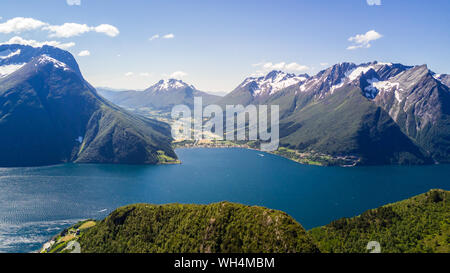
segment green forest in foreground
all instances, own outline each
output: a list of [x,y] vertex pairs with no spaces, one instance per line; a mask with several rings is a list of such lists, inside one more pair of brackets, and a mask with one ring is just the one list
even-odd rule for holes
[[366,248],[369,241],[379,241],[382,253],[431,252],[450,253],[450,220],[449,191],[433,190],[424,194],[409,199],[368,211],[357,217],[340,219],[322,227],[315,228],[307,232],[302,226],[286,213],[261,207],[243,205],[226,202],[204,205],[188,205],[174,204],[162,205],[136,204],[118,208],[102,221],[89,220],[81,222],[65,230],[45,245],[41,252],[71,252],[75,241],[79,243],[83,253],[316,253],[321,252],[330,253],[368,253]]
[[341,253],[356,253],[365,252],[368,241],[376,241],[380,243],[382,252],[387,253],[430,253],[434,252],[445,253],[450,253],[450,191],[433,190],[424,194],[368,211],[357,217],[340,219],[325,226],[312,229],[308,232],[313,238],[322,252]]

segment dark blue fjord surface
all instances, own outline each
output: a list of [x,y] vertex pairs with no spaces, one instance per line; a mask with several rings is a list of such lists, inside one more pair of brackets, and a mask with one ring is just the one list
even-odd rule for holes
[[66,227],[82,219],[91,218],[103,218],[114,209],[126,204],[143,202],[157,204],[174,203],[172,202],[205,204],[225,200],[250,205],[257,205],[285,211],[292,216],[307,229],[326,224],[335,219],[357,215],[368,209],[407,198],[427,191],[433,188],[450,189],[450,165],[416,166],[390,166],[347,168],[306,166],[273,155],[245,149],[178,149],[177,153],[182,161],[182,165],[152,166],[101,165],[84,165],[70,164],[33,168],[0,168],[0,252],[28,252],[38,250],[43,242]]

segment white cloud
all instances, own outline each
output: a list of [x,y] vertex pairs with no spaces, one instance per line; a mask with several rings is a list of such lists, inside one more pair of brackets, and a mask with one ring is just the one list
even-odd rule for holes
[[53,25],[47,26],[42,29],[50,31],[50,37],[59,37],[66,38],[76,36],[92,31],[99,33],[103,33],[111,37],[115,37],[120,33],[118,29],[111,25],[106,24],[102,24],[96,27],[90,27],[86,24],[70,23],[65,23],[62,25]]
[[366,0],[368,5],[372,6],[377,5],[377,6],[381,5],[381,0]]
[[250,77],[259,77],[263,76],[267,74],[267,71],[265,71],[259,70],[255,72],[250,74]]
[[97,26],[89,26],[85,24],[71,23],[65,23],[61,25],[52,25],[32,18],[16,17],[0,24],[0,33],[6,33],[4,34],[15,33],[19,33],[24,31],[41,30],[45,30],[50,32],[49,37],[54,37],[65,38],[77,36],[92,31],[105,34],[111,37],[116,37],[120,33],[118,29],[114,26],[107,24],[101,24]]
[[280,70],[293,72],[293,71],[297,72],[301,71],[305,71],[310,69],[309,67],[305,65],[301,65],[295,62],[288,63],[284,62],[277,63],[267,62],[263,62],[261,63],[253,64],[252,66],[256,67],[260,67],[263,69],[256,72],[258,73],[255,74],[264,74],[265,71],[276,70]]
[[91,29],[95,30],[98,33],[103,33],[111,37],[116,37],[120,33],[118,29],[114,26],[107,24],[102,24],[100,25]]
[[139,74],[139,76],[144,77],[150,77],[151,75],[152,74],[147,72],[143,72]]
[[78,56],[82,57],[86,56],[90,56],[90,51],[86,50],[81,51],[78,55]]
[[150,41],[152,41],[159,38],[160,37],[159,34],[156,34],[149,38]]
[[6,33],[4,34],[13,33],[21,33],[19,32],[34,30],[39,29],[47,25],[48,24],[32,18],[16,17],[14,18],[9,20],[5,22],[0,24],[0,33]]
[[264,70],[265,69],[270,70],[279,70],[283,69],[283,67],[287,64],[284,62],[280,62],[282,63],[273,64],[272,62],[268,62],[263,65]]
[[285,64],[287,65],[283,68],[286,70],[291,71],[305,71],[310,69],[308,68],[310,67],[303,65],[298,64],[294,62],[293,63]]
[[184,77],[188,75],[186,72],[182,71],[175,71],[177,72],[173,72],[170,76],[170,78],[172,78],[179,79]]
[[67,49],[76,45],[75,44],[74,42],[65,43],[62,43],[58,41],[48,41],[40,42],[33,40],[26,40],[18,36],[15,36],[8,41],[0,44],[15,44],[28,45],[34,47],[41,47],[45,45],[47,45],[57,47],[63,49]]
[[327,66],[330,64],[326,62],[323,62],[319,64],[322,66]]
[[81,5],[81,0],[66,0],[67,4],[71,6],[75,5],[79,5],[77,6]]
[[65,23],[62,25],[52,25],[44,27],[44,30],[48,30],[50,33],[49,37],[55,37],[66,38],[76,36],[78,36],[84,33],[91,31],[91,29],[88,25],[84,24],[72,23]]
[[171,33],[161,36],[158,34],[156,34],[149,38],[149,41],[152,41],[160,38],[167,39],[171,39],[175,38],[175,35]]
[[352,50],[360,48],[370,48],[371,46],[371,42],[376,40],[382,38],[383,36],[374,30],[370,30],[364,34],[359,34],[355,36],[348,39],[349,41],[354,43],[354,45],[347,47],[348,50]]
[[134,73],[132,72],[128,72],[124,74],[126,75],[124,76],[129,77],[134,75]]
[[173,39],[175,37],[174,34],[170,33],[171,34],[167,34],[162,37],[165,39]]
[[252,64],[253,67],[256,67],[264,65],[264,62],[262,62],[258,63]]

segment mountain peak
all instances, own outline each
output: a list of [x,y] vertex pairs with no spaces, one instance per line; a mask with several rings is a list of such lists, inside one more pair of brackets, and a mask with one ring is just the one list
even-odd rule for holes
[[450,87],[450,75],[446,74],[438,74],[433,72],[432,75],[436,80],[440,81],[440,82],[448,87]]
[[35,63],[35,65],[43,65],[52,64],[54,67],[59,68],[60,68],[66,71],[70,69],[68,65],[49,56],[45,54],[39,56],[34,59]]
[[265,76],[265,79],[271,79],[275,80],[276,78],[280,76],[285,77],[283,76],[290,77],[295,77],[295,74],[291,74],[278,70],[274,70],[270,72]]
[[195,90],[195,87],[192,85],[190,85],[179,79],[169,78],[171,79],[163,79],[159,81],[159,82],[152,86],[148,89],[146,90],[155,91],[168,91],[181,89],[188,88]]
[[[0,52],[0,93],[0,132],[7,132],[0,135],[0,166],[34,166],[54,164],[65,162],[98,163],[153,164],[167,160],[159,156],[162,150],[171,160],[177,158],[170,145],[170,127],[155,120],[141,118],[119,108],[98,95],[95,89],[82,77],[75,60],[69,52],[52,47],[35,48],[21,45],[0,45]],[[6,78],[2,78],[2,69],[13,66],[21,66],[18,70],[8,74]]]
[[296,84],[306,81],[309,77],[307,74],[297,75],[278,70],[272,70],[267,75],[259,77],[252,77],[246,78],[240,86],[242,88],[246,88],[252,93],[253,97],[261,96],[265,96],[272,95],[283,89]]
[[[41,63],[46,63],[51,62],[60,66],[63,64],[75,72],[81,77],[81,73],[79,67],[75,59],[72,54],[67,51],[54,47],[46,45],[42,47],[34,47],[26,45],[14,44],[4,44],[0,46],[0,68],[6,68],[14,66],[22,66],[38,58],[40,58]],[[45,56],[47,57],[40,57]]]

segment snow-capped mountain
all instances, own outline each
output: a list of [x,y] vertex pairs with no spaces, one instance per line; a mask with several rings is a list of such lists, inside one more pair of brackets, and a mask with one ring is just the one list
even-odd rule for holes
[[301,82],[305,82],[309,77],[307,74],[299,75],[291,74],[280,71],[274,71],[269,72],[266,76],[258,77],[250,77],[244,80],[244,82],[237,88],[247,88],[252,93],[253,97],[264,96],[269,96],[274,94],[285,88]]
[[376,89],[372,86],[368,87],[373,82],[387,79],[396,75],[412,67],[410,67],[399,64],[373,62],[359,65],[351,63],[340,63],[320,72],[316,76],[312,77],[298,87],[298,92],[314,92],[319,98],[323,98],[326,94],[331,94],[336,90],[348,84],[356,85],[360,85],[361,78],[366,79],[366,82],[361,83],[361,85],[367,85],[362,88],[365,96],[373,99],[376,94],[374,94]]
[[177,79],[169,79],[165,80],[161,80],[144,91],[118,91],[118,92],[103,90],[99,90],[99,93],[107,99],[116,104],[129,108],[147,108],[166,111],[171,111],[172,107],[176,105],[183,104],[193,108],[194,101],[194,97],[202,97],[204,105],[210,104],[218,100],[220,97],[197,90],[193,85],[188,84],[181,80]]
[[171,158],[177,158],[170,145],[170,131],[167,125],[154,120],[146,119],[130,114],[99,96],[94,88],[83,78],[75,60],[69,52],[57,48],[46,46],[41,48],[19,45],[1,45],[0,50],[0,68],[10,67],[16,65],[15,69],[2,74],[0,81],[0,137],[0,166],[29,166],[55,164],[67,162],[102,163],[153,164],[158,163],[160,159],[158,155],[162,151]]
[[306,81],[310,78],[307,74],[297,75],[275,70],[268,73],[267,75],[259,77],[248,77],[237,87],[217,102],[221,105],[234,104],[240,104],[247,105],[251,103],[259,103],[285,89],[289,87],[294,86]]
[[160,80],[159,82],[145,90],[148,92],[167,92],[180,89],[187,89],[196,90],[194,86],[186,83],[181,80],[177,79],[169,79],[165,80]]
[[290,82],[297,76],[275,71],[261,78],[248,78],[232,92],[221,100],[221,104],[261,104],[278,105],[280,110],[280,144],[303,151],[311,151],[337,155],[355,155],[361,158],[361,164],[390,164],[395,162],[404,164],[427,163],[432,162],[431,158],[437,162],[450,162],[450,96],[448,75],[434,73],[425,66],[413,66],[391,63],[370,62],[361,64],[347,63],[340,63],[323,70],[311,77],[306,77],[295,82]]
[[36,48],[30,46],[14,44],[10,45],[4,44],[6,45],[0,45],[0,78],[5,77],[10,74],[16,71],[28,63],[34,58],[44,55],[65,65],[76,73],[81,77],[81,73],[78,65],[76,61],[70,53],[61,49],[49,46],[45,46]]

